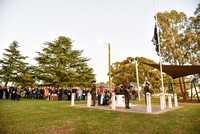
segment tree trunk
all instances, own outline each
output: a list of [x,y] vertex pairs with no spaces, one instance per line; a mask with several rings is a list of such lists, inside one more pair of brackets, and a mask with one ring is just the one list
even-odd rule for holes
[[3,86],[7,87],[8,82],[9,81],[5,82],[5,85]]

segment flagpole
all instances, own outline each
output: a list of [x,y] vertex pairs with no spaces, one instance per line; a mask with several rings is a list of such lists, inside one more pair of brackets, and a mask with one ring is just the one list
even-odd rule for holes
[[136,71],[137,83],[138,94],[138,98],[140,102],[140,92],[139,83],[138,72],[138,68],[137,59],[135,62],[136,67]]
[[159,29],[157,19],[157,13],[156,4],[156,0],[154,0],[154,4],[156,16],[156,23],[157,29],[156,27],[157,31],[158,39],[159,53],[160,69],[161,75],[161,81],[162,85],[161,90],[162,88],[162,93],[164,93],[164,85],[163,80],[162,67],[162,61],[160,49],[160,42],[159,33]]

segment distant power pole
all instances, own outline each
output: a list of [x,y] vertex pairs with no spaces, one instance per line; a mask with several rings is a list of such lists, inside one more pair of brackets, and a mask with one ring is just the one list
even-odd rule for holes
[[111,62],[110,49],[110,43],[108,43],[108,51],[109,63],[108,62],[109,68],[109,91],[111,94]]

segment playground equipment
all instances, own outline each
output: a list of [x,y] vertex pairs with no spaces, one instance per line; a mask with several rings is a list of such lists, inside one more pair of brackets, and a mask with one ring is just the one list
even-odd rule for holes
[[[191,84],[191,102],[192,102],[192,98],[193,98],[193,90],[192,90],[194,86],[198,100],[200,102],[200,99],[198,95],[198,92],[197,92],[196,85],[195,85],[195,81],[193,80],[191,82],[181,82],[181,85],[182,83],[190,83]],[[174,84],[180,84],[180,83],[173,83],[173,82],[169,83],[169,90],[168,90],[168,93],[171,93],[171,90],[173,91],[173,95],[174,95],[174,89],[173,89],[173,86]],[[170,90],[170,89],[172,89]]]

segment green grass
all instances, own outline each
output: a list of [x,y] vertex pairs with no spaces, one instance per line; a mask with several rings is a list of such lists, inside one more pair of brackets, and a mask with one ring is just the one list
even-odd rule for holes
[[[155,115],[135,113],[131,113],[119,112],[103,110],[96,109],[82,108],[71,107],[69,101],[53,101],[39,100],[21,99],[21,101],[0,100],[0,133],[60,133],[68,132],[73,133],[138,133],[174,133],[179,134],[190,133],[194,134],[200,133],[200,104],[181,104],[183,108],[168,112],[159,115]],[[144,99],[140,102],[131,100],[132,103],[144,103]],[[155,104],[157,104],[158,98],[152,98],[152,103],[156,100]],[[86,101],[77,102],[76,100],[75,104],[86,103]]]

